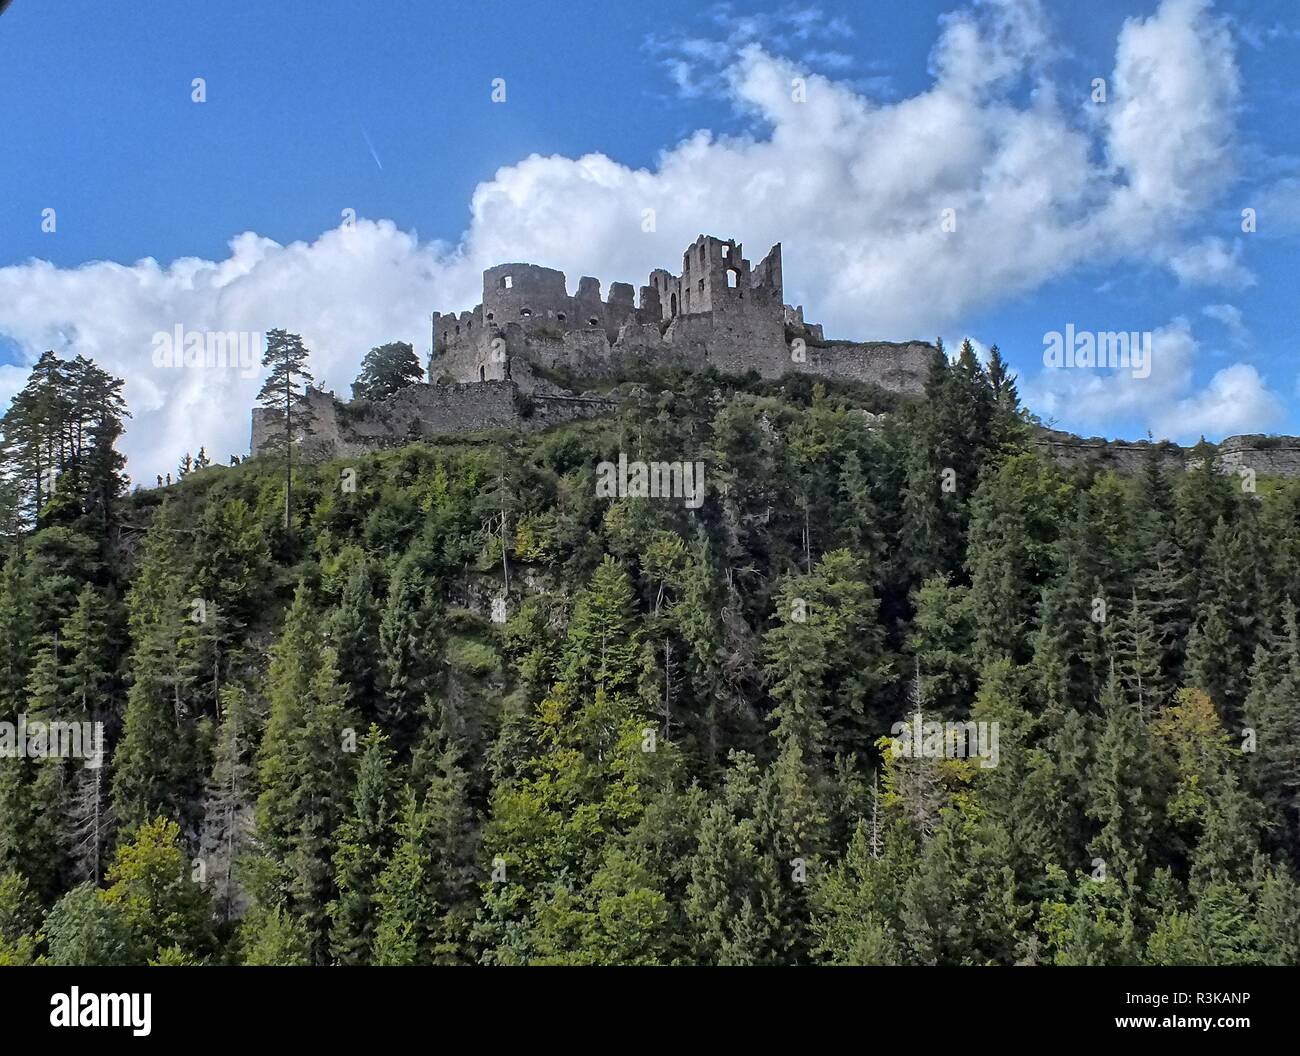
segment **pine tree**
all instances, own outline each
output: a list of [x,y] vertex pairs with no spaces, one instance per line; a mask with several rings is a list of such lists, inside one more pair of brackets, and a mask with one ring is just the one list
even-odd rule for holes
[[607,556],[597,568],[588,587],[577,599],[569,628],[565,677],[575,691],[601,688],[610,693],[630,689],[636,675],[639,644],[634,608],[635,597],[630,577],[618,563]]
[[376,965],[413,965],[430,963],[430,939],[439,908],[434,900],[426,850],[431,819],[412,790],[408,789],[404,801],[397,843],[391,859],[380,876],[374,898],[377,911],[373,960]]
[[1151,719],[1164,707],[1168,692],[1162,669],[1162,657],[1156,630],[1149,614],[1140,603],[1135,588],[1128,603],[1114,622],[1113,649],[1120,684],[1126,698],[1135,701],[1145,721]]
[[360,557],[351,569],[338,604],[329,617],[328,636],[338,653],[340,670],[351,691],[351,701],[364,718],[373,719],[380,713],[380,703],[377,679],[380,666],[379,615],[374,597],[373,578],[368,560]]
[[1292,862],[1300,862],[1300,631],[1294,610],[1287,607],[1285,635],[1270,647],[1260,645],[1250,672],[1249,691],[1244,704],[1244,725],[1237,734],[1243,747],[1244,781],[1262,807],[1270,844],[1285,851]]
[[396,814],[396,780],[388,738],[373,724],[362,741],[350,812],[338,831],[333,860],[335,883],[339,895],[328,907],[332,923],[330,936],[331,950],[337,962],[344,965],[369,963],[375,936],[375,893],[393,843]]
[[1270,870],[1264,879],[1258,899],[1255,921],[1260,963],[1277,966],[1293,966],[1300,962],[1300,888],[1285,867],[1277,867]]
[[1090,800],[1086,814],[1100,826],[1090,849],[1093,856],[1105,863],[1106,874],[1115,877],[1131,895],[1137,892],[1147,876],[1152,852],[1157,843],[1156,780],[1152,770],[1149,732],[1136,705],[1125,699],[1116,676],[1112,674],[1106,685],[1101,701],[1104,723],[1089,781]]
[[425,795],[424,808],[429,817],[429,842],[434,898],[441,910],[433,934],[432,954],[436,963],[466,963],[469,952],[469,933],[477,911],[477,890],[481,875],[479,834],[471,796],[470,775],[457,762],[455,749],[447,748],[439,758]]
[[237,863],[247,848],[253,824],[252,811],[253,787],[253,719],[246,691],[238,685],[225,685],[220,692],[221,720],[215,747],[213,767],[206,787],[201,845],[210,875],[210,893],[223,921],[229,922],[244,906],[235,875]]
[[968,588],[950,583],[938,576],[924,581],[913,597],[915,616],[906,643],[921,674],[923,697],[943,716],[954,717],[963,712],[973,698],[976,675],[975,663],[971,654],[974,632]]
[[699,831],[698,849],[691,861],[684,911],[692,927],[696,963],[727,965],[753,965],[771,962],[778,942],[777,923],[779,916],[779,895],[772,863],[760,856],[752,821],[737,818],[721,803],[714,803],[705,815]]
[[272,426],[267,433],[267,449],[277,452],[285,461],[285,511],[284,524],[286,531],[292,530],[293,450],[312,434],[313,416],[306,390],[314,380],[306,365],[310,354],[303,344],[300,336],[274,328],[266,334],[267,344],[262,363],[270,372],[258,394],[258,401],[271,416]]
[[350,733],[355,727],[333,649],[321,647],[304,588],[300,588],[273,659],[270,683],[271,711],[257,760],[262,789],[256,808],[256,835],[279,871],[278,896],[308,930],[314,961],[323,964],[328,954],[328,904],[335,893],[330,858],[336,831],[346,815],[351,772]]
[[[72,704],[69,714],[77,721],[92,722],[102,730],[114,711],[110,692],[114,677],[112,655],[114,647],[107,603],[91,585],[87,584],[79,595],[76,609],[65,623],[63,639],[69,658],[65,665],[61,681],[65,698]],[[99,758],[74,769],[68,802],[67,851],[75,879],[99,882],[103,871],[103,855],[113,827],[113,820],[108,798],[110,786],[105,774],[107,759]]]
[[864,565],[846,550],[827,553],[809,575],[789,577],[776,597],[777,622],[766,636],[764,644],[772,696],[778,702],[772,713],[779,742],[794,737],[810,762],[819,766],[837,753],[868,752],[880,719],[870,713],[870,704],[892,678],[878,617],[878,605]]
[[112,702],[108,694],[114,677],[112,654],[115,644],[111,639],[110,613],[107,602],[91,584],[86,584],[78,596],[76,609],[65,623],[63,630],[63,645],[68,655],[63,677],[63,689],[68,699],[75,703],[77,715],[92,721],[102,720],[111,709]]
[[67,854],[74,878],[98,883],[102,877],[105,851],[109,843],[113,826],[113,818],[108,796],[110,784],[105,775],[106,763],[96,767],[82,767],[74,771],[72,788],[67,801],[67,823],[66,834]]
[[412,551],[402,560],[393,576],[387,600],[379,622],[378,636],[380,653],[379,686],[381,690],[380,715],[383,727],[399,752],[408,751],[415,738],[417,725],[428,694],[432,687],[434,644],[437,632],[436,609],[429,573],[419,555]]
[[199,775],[195,774],[192,734],[175,669],[175,631],[164,623],[149,625],[137,641],[130,665],[131,686],[128,692],[123,732],[113,754],[112,808],[124,838],[130,837],[139,826],[160,815],[187,820],[187,826],[193,819],[191,794]]

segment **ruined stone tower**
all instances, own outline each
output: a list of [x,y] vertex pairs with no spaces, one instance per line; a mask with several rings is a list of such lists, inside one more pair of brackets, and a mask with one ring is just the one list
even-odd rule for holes
[[[598,279],[584,275],[571,296],[563,272],[526,262],[499,264],[483,272],[482,302],[470,311],[432,313],[432,350],[428,366],[429,385],[414,385],[383,402],[343,404],[328,392],[311,394],[318,425],[313,457],[327,457],[425,437],[497,428],[532,429],[610,411],[610,401],[569,391],[563,379],[620,378],[635,366],[668,366],[779,378],[791,372],[865,382],[896,392],[922,394],[934,349],[927,343],[860,343],[824,340],[822,326],[805,322],[802,307],[784,305],[781,244],[774,245],[757,265],[751,265],[738,242],[701,234],[682,254],[680,275],[656,268],[636,296],[630,283],[612,282],[606,299]],[[265,426],[255,409],[252,450],[263,447]]]
[[432,314],[431,382],[462,383],[513,380],[524,392],[538,389],[540,376],[562,367],[585,376],[601,376],[643,363],[713,368],[730,373],[753,371],[774,379],[792,370],[875,382],[885,388],[914,392],[922,390],[930,346],[917,342],[902,345],[825,342],[820,325],[805,323],[802,308],[784,305],[781,244],[774,245],[757,265],[751,265],[738,242],[701,234],[683,253],[680,275],[661,268],[652,271],[636,300],[631,284],[613,282],[605,299],[598,279],[584,275],[570,296],[563,272],[527,263],[500,264],[484,272],[482,302],[471,311]]

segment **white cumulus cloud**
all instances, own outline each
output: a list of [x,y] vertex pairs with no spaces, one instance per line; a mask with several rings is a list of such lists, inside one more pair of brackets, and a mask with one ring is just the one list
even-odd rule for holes
[[[1228,184],[1239,78],[1228,34],[1205,0],[1164,0],[1150,17],[1126,21],[1117,40],[1110,101],[1102,111],[1084,97],[1063,101],[1043,70],[1054,43],[1039,0],[984,0],[941,21],[924,91],[883,103],[779,53],[771,26],[755,26],[714,46],[698,41],[672,51],[673,74],[685,89],[723,91],[751,131],[728,137],[701,130],[664,150],[651,168],[636,169],[605,155],[526,157],[477,186],[468,227],[455,245],[422,243],[385,221],[359,221],[354,231],[328,231],[312,242],[282,246],[249,232],[232,239],[226,259],[56,267],[37,260],[0,269],[0,328],[31,358],[47,347],[85,353],[124,378],[134,418],[123,441],[133,474],[146,482],[202,443],[219,456],[248,449],[247,414],[258,382],[231,372],[161,370],[150,362],[151,334],[181,324],[191,330],[300,331],[313,351],[316,375],[343,393],[368,347],[387,340],[410,340],[426,355],[429,311],[465,309],[479,301],[481,269],[502,261],[530,261],[566,270],[572,290],[580,274],[641,284],[654,266],[676,267],[682,248],[703,231],[742,238],[751,260],[783,240],[788,298],[835,336],[902,339],[953,331],[966,313],[1005,302],[1085,263],[1155,262],[1191,279],[1207,256],[1190,225]],[[846,23],[821,33],[809,14],[777,33],[818,47],[850,37]],[[1211,391],[1242,403],[1241,379],[1233,374]],[[941,226],[946,209],[957,219],[955,232]],[[644,231],[646,210],[654,210],[654,231]],[[1169,399],[1189,399],[1186,388],[1173,388]],[[703,65],[724,74],[703,80]],[[802,77],[805,102],[791,88]],[[1243,267],[1226,246],[1228,264]]]

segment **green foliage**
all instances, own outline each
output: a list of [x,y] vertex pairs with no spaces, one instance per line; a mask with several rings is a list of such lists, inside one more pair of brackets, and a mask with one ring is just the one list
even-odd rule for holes
[[[927,399],[910,401],[807,377],[766,383],[697,371],[641,372],[636,405],[615,418],[382,451],[350,460],[357,489],[339,488],[340,467],[305,461],[306,350],[296,336],[272,331],[263,397],[282,457],[208,468],[203,450],[168,492],[120,492],[118,384],[86,364],[45,356],[0,429],[0,512],[11,547],[0,566],[0,716],[103,722],[110,756],[99,770],[74,760],[0,757],[0,963],[117,964],[1294,964],[1300,957],[1300,629],[1300,483],[1270,482],[1246,497],[1206,459],[1177,480],[1153,460],[1133,477],[1066,472],[1030,449],[1028,418],[1000,352],[935,356]],[[704,461],[704,503],[599,496],[594,467],[619,458]],[[374,349],[357,386],[381,400],[420,376],[407,346]],[[63,467],[53,494],[40,470]]]
[[361,372],[352,386],[353,399],[378,400],[385,399],[406,387],[423,380],[424,372],[410,344],[405,342],[394,342],[372,348],[364,358]]
[[105,905],[120,912],[131,933],[134,947],[148,961],[169,947],[177,947],[189,954],[200,954],[212,944],[209,922],[210,907],[205,893],[192,876],[192,867],[181,846],[180,831],[176,823],[160,817],[140,827],[132,842],[120,845],[106,878],[107,887],[102,896]]
[[[88,881],[70,890],[50,910],[43,925],[48,947],[47,958],[50,964],[77,966],[107,966],[141,963],[143,954],[122,906],[109,901]],[[152,931],[152,922],[146,922]]]

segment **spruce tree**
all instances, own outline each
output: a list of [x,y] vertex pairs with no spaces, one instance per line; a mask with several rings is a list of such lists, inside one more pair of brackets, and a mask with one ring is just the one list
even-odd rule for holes
[[334,881],[338,894],[328,909],[331,920],[330,945],[335,960],[342,965],[364,964],[370,962],[375,934],[375,893],[392,848],[397,813],[396,782],[388,739],[377,726],[372,725],[362,741],[350,811],[338,831],[333,857]]

